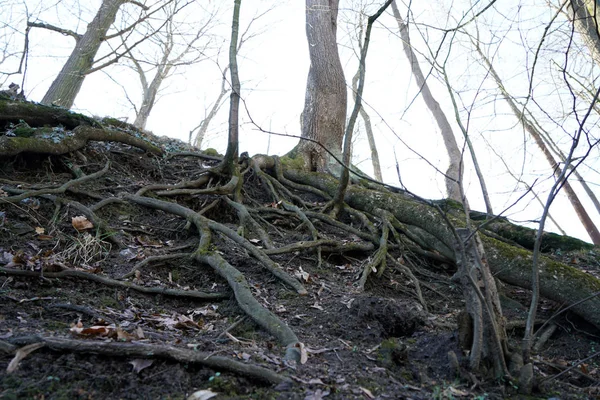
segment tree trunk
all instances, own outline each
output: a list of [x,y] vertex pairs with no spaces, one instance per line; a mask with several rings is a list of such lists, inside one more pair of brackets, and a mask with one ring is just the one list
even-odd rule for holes
[[141,129],[145,129],[149,115],[156,102],[156,97],[164,79],[167,77],[171,69],[171,64],[161,64],[159,67],[154,78],[149,86],[143,88],[143,98],[141,107],[138,111],[133,125]]
[[[340,160],[345,123],[347,102],[347,95],[346,84],[342,67],[337,48],[336,35],[338,7],[339,0],[306,0],[306,32],[311,63],[308,76],[304,109],[302,115],[302,137],[318,142]],[[310,141],[301,141],[298,149],[305,163],[305,167],[311,170],[326,171],[339,176],[341,168],[338,162],[319,145]]]
[[99,10],[93,20],[88,26],[84,35],[78,40],[74,49],[60,72],[53,82],[42,100],[42,104],[51,105],[53,104],[67,108],[71,108],[78,93],[82,85],[86,75],[93,65],[94,59],[105,37],[108,30],[115,20],[119,7],[127,1],[124,0],[104,0],[101,5]]
[[582,37],[591,54],[593,60],[596,65],[600,67],[600,41],[598,21],[598,5],[595,0],[571,0],[570,5],[572,10],[575,27]]
[[230,98],[229,125],[228,142],[226,153],[223,162],[224,170],[231,175],[239,172],[237,168],[239,139],[239,111],[240,93],[241,87],[239,79],[237,61],[237,48],[239,28],[239,20],[241,0],[235,0],[234,11],[232,23],[231,39],[229,51],[229,64],[232,86]]
[[[544,142],[540,133],[537,129],[527,118],[522,112],[512,98],[506,91],[500,78],[489,60],[476,44],[476,49],[487,67],[512,111],[518,119],[523,125],[527,132],[531,135],[542,152],[557,177],[561,170],[558,166],[552,154]],[[577,195],[567,180],[565,182],[563,188],[580,221],[586,230],[592,241],[596,245],[600,245],[600,232],[581,203]]]
[[395,1],[392,4],[393,14],[397,21],[403,43],[403,49],[411,65],[411,69],[421,93],[424,101],[436,120],[442,136],[448,154],[449,164],[445,177],[447,193],[448,198],[463,203],[460,187],[459,186],[462,181],[463,171],[462,154],[459,148],[451,126],[445,114],[438,103],[433,96],[426,81],[416,56],[411,46],[408,29],[401,16]]
[[[373,167],[374,175],[375,179],[383,183],[383,181],[380,163],[379,156],[375,141],[372,127],[370,117],[365,109],[361,104],[360,110],[360,114],[364,122],[366,135],[368,140],[369,146],[371,153],[371,159]],[[352,88],[354,96],[356,98],[357,84],[359,77],[360,70],[359,69],[353,78],[352,83]]]

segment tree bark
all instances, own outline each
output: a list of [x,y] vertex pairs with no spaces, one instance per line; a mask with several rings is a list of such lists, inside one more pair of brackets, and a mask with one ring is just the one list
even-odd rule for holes
[[447,193],[448,198],[463,203],[460,187],[462,181],[463,171],[462,154],[459,148],[451,126],[445,114],[438,103],[433,96],[426,81],[416,56],[411,46],[408,29],[401,16],[395,1],[393,1],[392,8],[394,17],[397,21],[403,43],[403,49],[411,65],[411,69],[421,93],[424,101],[434,117],[439,128],[448,154],[449,164],[445,177]]
[[[311,63],[308,76],[304,109],[302,115],[302,137],[315,140],[340,159],[344,132],[347,102],[347,95],[346,84],[342,67],[338,52],[336,38],[338,6],[339,0],[306,0],[306,32]],[[330,172],[336,176],[340,175],[341,167],[337,161],[320,146],[310,141],[301,141],[298,148],[307,169]]]
[[127,0],[104,0],[101,5],[96,15],[92,21],[88,26],[86,31],[76,43],[76,45],[62,69],[51,85],[41,102],[47,105],[56,105],[68,108],[72,107],[76,97],[80,90],[86,75],[93,65],[94,59],[110,27],[114,22],[120,6],[124,4]]
[[598,14],[599,12],[598,5],[595,0],[571,0],[570,4],[573,15],[573,20],[576,28],[582,37],[591,54],[593,60],[596,65],[600,67],[600,38],[598,28]]

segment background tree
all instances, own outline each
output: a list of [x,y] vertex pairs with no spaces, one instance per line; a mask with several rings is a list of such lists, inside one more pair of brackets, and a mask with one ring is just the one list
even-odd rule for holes
[[[55,26],[39,22],[28,22],[28,26],[47,29],[71,36],[75,39],[74,49],[43,98],[41,103],[58,105],[67,108],[71,108],[86,76],[116,62],[134,47],[150,36],[153,32],[138,39],[126,49],[119,52],[119,46],[113,51],[99,59],[95,59],[102,44],[111,39],[125,35],[129,35],[138,23],[148,18],[164,6],[160,6],[153,10],[139,2],[126,0],[103,0],[98,12],[88,26],[85,33],[81,34]],[[114,23],[120,8],[127,3],[132,4],[141,9],[139,18],[124,29],[109,35],[108,31]],[[171,0],[166,0],[162,3],[168,4]]]
[[[140,106],[136,107],[134,102],[130,101],[136,113],[134,125],[139,128],[144,129],[151,111],[158,100],[157,96],[166,79],[176,71],[178,67],[190,66],[205,60],[211,56],[208,51],[213,39],[209,32],[213,24],[214,12],[203,10],[203,20],[190,22],[176,19],[180,14],[181,1],[173,0],[152,20],[144,21],[144,25],[150,25],[144,30],[151,31],[156,30],[155,34],[148,38],[143,49],[138,48],[129,52],[124,58],[130,61],[130,66],[136,73],[140,81],[142,92],[142,98]],[[155,20],[160,21],[161,28],[157,30],[151,24],[157,25]],[[149,74],[155,75],[150,79]],[[125,41],[123,45],[127,48]]]

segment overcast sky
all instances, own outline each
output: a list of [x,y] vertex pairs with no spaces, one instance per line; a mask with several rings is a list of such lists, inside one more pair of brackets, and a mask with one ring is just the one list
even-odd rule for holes
[[[398,185],[395,163],[398,159],[403,183],[410,190],[426,198],[443,198],[445,193],[443,178],[436,168],[446,171],[447,157],[436,124],[420,98],[399,38],[396,21],[386,12],[374,30],[367,65],[367,80],[364,98],[374,126],[386,182]],[[274,1],[243,0],[241,29],[255,16],[276,5],[253,26],[253,32],[262,32],[245,44],[239,55],[242,96],[253,120],[267,130],[299,136],[299,116],[302,110],[309,63],[304,22],[304,2],[300,0]],[[513,172],[531,185],[537,180],[542,197],[552,182],[548,168],[532,142],[527,140],[509,109],[498,99],[495,85],[484,79],[486,74],[464,41],[457,37],[447,64],[455,88],[467,110],[475,98],[477,107],[461,115],[479,155],[496,212],[500,212],[523,194],[524,188],[509,176],[499,156],[509,164]],[[213,0],[204,3],[202,13],[194,6],[187,9],[185,18],[188,23],[201,22],[211,9],[217,13],[212,27],[211,59],[196,65],[180,69],[166,84],[160,99],[149,118],[147,128],[155,133],[187,141],[190,130],[197,126],[220,91],[221,69],[225,66],[231,15],[230,2]],[[538,5],[526,7],[516,1],[504,1],[501,14],[492,9],[481,21],[482,38],[499,44],[493,54],[507,86],[516,92],[527,88],[527,68],[531,68],[531,50],[554,12],[547,7]],[[88,76],[74,106],[76,110],[99,116],[109,115],[133,121],[135,117],[124,93],[139,104],[140,86],[136,76],[123,63]],[[28,98],[37,102],[41,99],[72,49],[74,39],[52,32],[33,28],[30,35],[30,49],[25,87]],[[65,0],[55,7],[38,0],[25,0],[31,18],[61,26],[82,33],[100,4],[100,0]],[[355,5],[342,0],[338,30],[338,40],[347,83],[358,68],[354,52],[356,28],[352,26],[358,15]],[[245,114],[242,118],[240,150],[256,153],[286,154],[297,141],[259,133]],[[416,20],[426,24],[429,45],[436,46],[441,35],[434,27],[443,28],[457,24],[448,15],[450,2],[440,1],[426,5],[413,5]],[[555,204],[551,212],[569,234],[589,240],[567,201],[561,198]],[[227,133],[227,104],[211,126],[205,144],[223,152]],[[433,75],[429,80],[434,94],[454,126],[459,145],[463,143],[446,88]],[[542,208],[529,196],[507,213],[514,219],[524,221],[538,218]],[[24,4],[16,1],[9,7],[2,6],[0,19],[9,20],[13,30],[24,30]],[[472,209],[484,209],[477,181],[470,163],[467,159],[466,180],[467,193]],[[371,171],[367,140],[360,132],[355,143],[355,161],[366,173]],[[552,77],[547,77],[548,83],[536,82],[536,92],[542,100],[553,95]],[[414,26],[411,33],[416,51],[427,54],[427,47]],[[583,172],[597,192],[600,180],[597,172],[585,168]],[[454,1],[452,15],[463,15],[467,10],[466,1]],[[558,112],[567,105],[549,98],[547,110]],[[584,201],[598,225],[600,221],[589,202]],[[13,46],[22,46],[22,36],[15,35]],[[365,10],[373,13],[381,2],[376,2]],[[562,121],[566,131],[571,129],[569,121]],[[12,76],[9,81],[20,82],[21,76]],[[222,45],[223,52],[216,57],[216,49]],[[422,67],[427,73],[429,64],[422,62]],[[6,63],[0,67],[0,72],[8,69]],[[399,2],[401,13],[407,9]],[[550,68],[550,62],[538,68]]]

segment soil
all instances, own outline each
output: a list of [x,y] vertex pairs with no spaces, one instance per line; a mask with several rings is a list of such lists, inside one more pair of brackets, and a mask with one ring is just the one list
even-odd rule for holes
[[[324,254],[320,267],[313,250],[271,256],[291,275],[299,277],[310,293],[302,297],[276,279],[242,248],[223,236],[213,234],[214,244],[223,257],[245,275],[258,301],[289,325],[307,349],[308,361],[294,365],[284,361],[285,348],[245,316],[237,304],[226,281],[209,267],[185,257],[148,263],[125,281],[146,287],[161,287],[226,294],[223,299],[201,300],[161,294],[149,294],[74,277],[19,276],[0,272],[0,342],[17,343],[17,338],[34,336],[82,340],[100,343],[123,342],[173,346],[200,351],[264,367],[292,379],[277,386],[224,370],[213,370],[197,363],[179,362],[147,354],[147,359],[42,348],[35,350],[22,359],[13,373],[6,372],[14,354],[0,352],[0,399],[184,399],[201,389],[218,393],[217,399],[384,399],[519,398],[516,382],[499,382],[487,377],[467,377],[450,368],[448,352],[454,350],[463,366],[467,363],[458,343],[456,320],[464,304],[459,288],[451,280],[453,267],[428,261],[415,254],[391,253],[396,258],[404,257],[421,283],[428,311],[418,302],[411,279],[390,266],[380,278],[371,275],[364,291],[357,290],[358,277],[372,253]],[[3,203],[0,196],[0,266],[49,274],[65,267],[119,280],[136,265],[151,256],[192,252],[198,244],[198,233],[183,218],[129,203],[112,203],[96,213],[115,233],[116,241],[91,229],[78,231],[71,220],[82,213],[71,206],[58,206],[46,198],[32,197],[15,204]],[[4,190],[56,187],[70,180],[79,169],[87,175],[102,169],[108,159],[111,172],[57,196],[91,207],[100,200],[153,184],[172,184],[192,179],[213,162],[194,157],[154,157],[128,145],[97,142],[68,157],[27,154],[0,159],[0,182]],[[537,378],[550,378],[600,350],[600,333],[567,312],[555,318],[556,332],[534,357]],[[584,399],[600,396],[598,360],[593,357],[557,378],[549,379],[535,387],[536,398]],[[203,215],[238,230],[237,213],[216,195],[183,195],[169,198],[198,212],[216,200],[217,204]],[[264,214],[265,226],[277,247],[311,238],[310,233],[297,218]],[[517,323],[526,317],[529,292],[502,284],[504,314],[515,327],[510,329],[511,344],[517,347],[524,328]],[[243,177],[246,200],[255,206],[277,207],[251,170]],[[600,270],[597,254],[590,252],[561,254],[563,260],[597,275]],[[358,237],[314,220],[322,238],[360,242]],[[542,301],[540,319],[548,318],[560,308],[559,304]],[[295,192],[318,207],[324,200]],[[168,142],[171,151],[188,150],[182,143]]]

